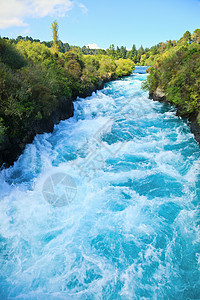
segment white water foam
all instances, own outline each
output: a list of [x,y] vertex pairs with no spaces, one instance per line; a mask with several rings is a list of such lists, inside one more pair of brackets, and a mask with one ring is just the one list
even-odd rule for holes
[[[175,115],[174,109],[164,104],[149,100],[146,93],[140,90],[141,82],[147,75],[135,74],[125,79],[109,83],[105,89],[85,99],[78,99],[75,103],[75,114],[73,118],[60,122],[51,134],[36,135],[33,144],[27,145],[24,152],[14,166],[2,171],[0,175],[1,198],[0,203],[0,265],[0,299],[7,299],[198,299],[199,291],[199,232],[198,217],[199,177],[199,148],[189,130],[186,123]],[[42,192],[44,183],[52,174],[69,174],[76,181],[77,191],[75,199],[68,205],[61,207],[52,206],[43,196]]]

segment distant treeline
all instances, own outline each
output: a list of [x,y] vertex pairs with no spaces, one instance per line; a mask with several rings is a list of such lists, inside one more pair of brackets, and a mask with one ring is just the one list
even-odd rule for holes
[[[69,45],[68,43],[64,43],[60,40],[58,41],[59,51],[61,53],[65,53],[69,51],[70,50],[76,50],[85,55],[106,55],[110,56],[114,59],[131,59],[135,64],[139,64],[141,59],[141,56],[147,53],[152,50],[153,50],[154,47],[150,48],[146,48],[144,49],[142,45],[137,51],[135,44],[134,46],[134,43],[131,50],[127,50],[125,46],[118,47],[118,46],[115,48],[114,44],[110,45],[110,46],[107,50],[103,49],[91,49],[88,47],[84,46],[82,47]],[[43,41],[42,42],[38,39],[34,39],[28,36],[25,37],[19,36],[15,39],[13,39],[3,38],[10,40],[11,43],[16,44],[22,40],[25,41],[35,42],[43,44],[48,48],[52,48],[53,44],[53,41],[47,41],[49,42]],[[159,47],[159,43],[157,46]]]
[[[107,55],[111,57],[116,60],[121,58],[124,59],[128,59],[133,60],[134,64],[143,65],[152,65],[157,58],[164,52],[169,49],[175,47],[180,44],[183,40],[187,40],[188,44],[195,43],[199,43],[199,38],[200,32],[199,34],[200,29],[196,29],[192,34],[187,30],[182,38],[178,41],[174,40],[168,40],[165,42],[161,42],[149,48],[145,48],[141,45],[139,49],[136,49],[135,43],[129,51],[125,46],[117,47],[113,44],[107,49],[91,49],[85,46],[82,47],[69,45],[68,43],[64,43],[60,40],[58,40],[59,52],[64,54],[70,50],[76,50],[85,55]],[[52,48],[53,44],[53,41],[46,42],[44,41],[41,42],[39,39],[34,39],[28,36],[25,37],[19,36],[15,39],[10,39],[10,43],[16,44],[22,40],[25,41],[35,42],[43,44],[48,48]],[[7,37],[3,39],[8,39]]]

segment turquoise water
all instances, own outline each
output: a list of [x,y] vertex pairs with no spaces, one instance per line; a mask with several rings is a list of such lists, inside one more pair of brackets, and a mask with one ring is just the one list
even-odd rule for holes
[[[199,197],[200,193],[199,162],[199,147],[190,132],[187,122],[176,116],[174,107],[147,99],[147,93],[141,90],[141,83],[147,76],[136,72],[132,76],[107,84],[105,89],[85,99],[78,99],[75,103],[75,116],[59,123],[52,134],[37,135],[33,143],[27,146],[24,152],[14,166],[0,172],[0,299],[153,299],[200,299]],[[55,182],[61,174],[65,174],[76,184],[67,190]],[[53,179],[54,193],[63,201],[59,206],[48,199],[48,182]],[[62,196],[73,191],[68,202]]]

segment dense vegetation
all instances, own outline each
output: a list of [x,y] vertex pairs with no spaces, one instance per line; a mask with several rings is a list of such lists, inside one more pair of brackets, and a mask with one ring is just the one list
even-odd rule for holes
[[15,45],[8,40],[0,38],[0,140],[2,141],[5,135],[9,137],[17,137],[22,138],[24,133],[33,122],[37,120],[48,118],[52,112],[58,107],[60,101],[67,98],[74,99],[78,96],[86,96],[104,84],[102,83],[131,73],[134,68],[134,61],[121,59],[116,60],[106,55],[99,54],[95,56],[91,55],[86,56],[76,49],[72,49],[64,53],[59,52],[54,43],[50,49],[42,43],[33,41],[20,39]]
[[160,91],[164,92],[168,101],[176,105],[179,109],[180,114],[188,117],[197,116],[200,110],[200,29],[196,29],[192,35],[187,31],[180,40],[175,43],[164,43],[157,51],[154,55],[150,55],[148,59],[144,60],[145,64],[151,61],[151,66],[149,69],[150,74],[144,86],[152,94],[159,88]]
[[[142,46],[137,50],[135,45],[134,43],[130,51],[124,46],[118,47],[117,45],[116,49],[113,43],[108,49],[91,49],[87,46],[80,47],[78,46],[69,45],[68,43],[64,43],[60,40],[57,41],[57,46],[59,50],[60,53],[65,53],[71,50],[76,50],[84,55],[106,55],[116,60],[121,58],[124,59],[131,59],[134,63],[135,64],[141,64],[141,57],[150,51],[153,47],[149,49],[150,48],[143,48],[143,46]],[[53,41],[46,42],[44,41],[42,42],[38,39],[34,39],[28,36],[25,37],[19,36],[15,39],[10,39],[11,44],[16,44],[20,42],[21,41],[26,41],[35,42],[43,44],[49,48],[53,48]],[[8,40],[10,40],[7,38],[3,38]]]

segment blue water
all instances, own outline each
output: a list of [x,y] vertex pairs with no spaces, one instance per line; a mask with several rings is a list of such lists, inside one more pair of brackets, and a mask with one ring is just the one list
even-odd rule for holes
[[[199,197],[200,193],[199,160],[200,152],[186,121],[176,116],[174,107],[149,100],[147,93],[141,90],[141,82],[146,78],[146,74],[138,74],[137,69],[133,75],[122,80],[118,80],[107,84],[105,89],[85,99],[78,99],[75,103],[75,114],[73,118],[59,122],[53,133],[37,135],[33,143],[27,146],[24,152],[14,166],[0,172],[0,299],[123,299],[200,299]],[[43,191],[47,185],[49,178],[58,178],[60,174],[67,174],[75,183],[74,194],[70,201],[61,205],[53,205],[45,197]],[[63,190],[57,186],[56,193],[62,198]]]

